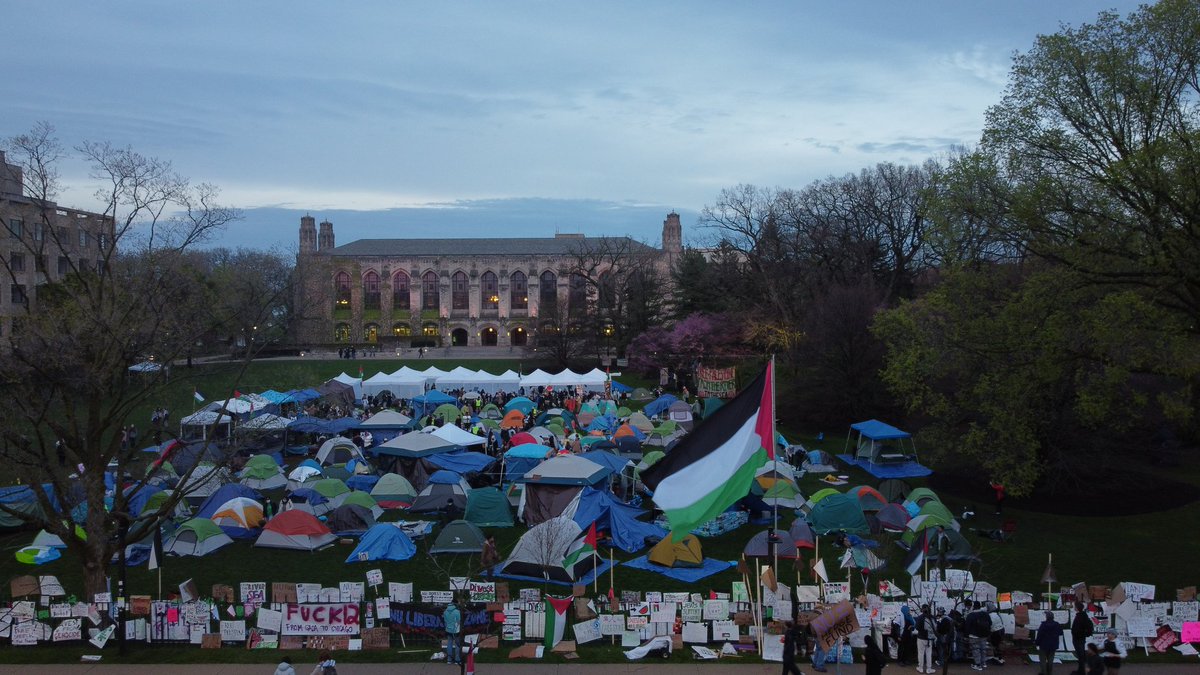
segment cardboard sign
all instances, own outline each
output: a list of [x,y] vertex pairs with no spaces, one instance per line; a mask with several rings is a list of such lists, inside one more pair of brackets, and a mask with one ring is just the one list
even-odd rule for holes
[[454,591],[425,591],[420,591],[421,602],[428,604],[449,604],[453,601]]
[[495,582],[495,589],[496,595],[495,602],[503,603],[507,603],[511,601],[510,590],[507,582]]
[[130,613],[135,616],[150,616],[151,596],[143,595],[134,595],[130,597]]
[[199,591],[193,579],[188,579],[179,585],[179,590],[182,602],[191,602],[197,600],[199,597]]
[[581,620],[588,620],[593,619],[597,616],[597,612],[593,608],[592,603],[589,599],[580,597],[574,599],[574,606],[575,616]]
[[82,619],[78,618],[70,618],[62,621],[54,630],[52,636],[52,641],[56,642],[73,641],[77,641],[82,640]]
[[708,643],[708,632],[707,625],[702,622],[688,622],[683,624],[682,633],[683,641],[687,643]]
[[41,575],[38,581],[40,589],[40,593],[45,596],[56,597],[61,597],[66,595],[64,588],[56,576],[50,575]]
[[383,584],[383,577],[382,570],[378,569],[374,569],[366,571],[366,584],[372,586],[378,586]]
[[294,583],[272,583],[271,590],[271,601],[275,603],[294,603],[298,602],[297,593],[297,585]]
[[393,602],[412,602],[413,586],[411,582],[406,583],[392,582],[388,582],[388,593],[389,599]]
[[843,601],[826,610],[819,616],[811,622],[812,629],[816,635],[822,648],[826,650],[831,649],[840,639],[848,637],[859,630],[860,626],[853,606],[848,602]]
[[698,602],[684,602],[681,606],[681,617],[684,622],[698,622],[703,620],[703,604]]
[[385,627],[381,627],[363,631],[362,638],[363,650],[386,650],[390,648],[390,630]]
[[733,621],[729,620],[721,620],[712,622],[712,641],[735,641],[738,639],[739,631],[737,624]]
[[220,621],[220,637],[223,642],[243,642],[246,638],[246,625],[243,619],[238,621]]
[[260,606],[266,603],[267,599],[265,582],[242,582],[239,589],[242,603],[251,605]]
[[356,635],[360,634],[359,617],[360,612],[358,603],[338,603],[334,604],[287,604],[283,612],[282,633],[286,635]]
[[299,636],[279,636],[279,650],[298,650],[303,649],[303,638]]
[[471,603],[481,603],[496,602],[495,582],[486,582],[470,581],[468,587]]
[[40,593],[40,588],[37,578],[29,575],[14,577],[10,583],[11,596],[16,597],[23,597],[31,595],[36,595]]
[[347,635],[320,635],[311,637],[309,640],[308,648],[313,650],[334,651],[349,651],[351,638]]
[[703,606],[703,619],[707,621],[725,619],[729,617],[729,602],[726,600],[705,600]]
[[202,636],[201,643],[201,649],[220,649],[222,641],[220,633],[207,633]]
[[1152,646],[1156,651],[1161,653],[1169,650],[1171,646],[1177,642],[1176,635],[1168,626],[1160,626],[1157,631],[1157,634],[1153,641]]

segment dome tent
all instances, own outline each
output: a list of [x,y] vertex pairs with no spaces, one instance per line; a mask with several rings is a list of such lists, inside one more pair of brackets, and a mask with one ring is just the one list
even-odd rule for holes
[[227,535],[211,520],[207,518],[194,518],[183,523],[175,533],[164,545],[164,553],[185,556],[204,556],[228,544],[232,543],[232,539]]
[[573,583],[593,569],[596,563],[594,555],[577,555],[584,547],[586,538],[580,526],[569,518],[557,517],[546,521],[532,528],[521,537],[507,560],[501,564],[501,572],[505,574],[538,578],[567,583]]
[[464,519],[480,527],[511,527],[514,523],[511,507],[508,500],[500,490],[494,487],[474,488],[468,495]]
[[410,504],[415,499],[417,492],[406,478],[396,473],[388,473],[381,477],[372,489],[370,493],[381,507],[391,509]]
[[485,543],[485,536],[478,526],[465,520],[460,519],[448,523],[438,535],[429,551],[430,554],[481,554]]
[[346,560],[346,563],[375,561],[382,560],[403,561],[412,558],[416,551],[416,546],[408,536],[399,528],[389,523],[382,523],[371,526],[362,537],[358,545]]
[[289,510],[277,515],[267,523],[254,545],[261,547],[314,551],[334,543],[337,537],[314,516],[299,510]]
[[689,534],[676,543],[670,536],[664,538],[649,551],[647,558],[650,562],[667,567],[678,568],[693,568],[700,567],[704,560],[699,540],[693,534]]

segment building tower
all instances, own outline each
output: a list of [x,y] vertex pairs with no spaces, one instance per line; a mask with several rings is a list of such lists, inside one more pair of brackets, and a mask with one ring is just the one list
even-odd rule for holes
[[682,253],[682,232],[679,214],[672,211],[663,222],[662,241],[662,250],[666,253],[673,256]]
[[308,214],[300,219],[299,242],[300,246],[299,250],[301,254],[308,254],[315,253],[317,249],[317,232],[315,219]]
[[320,222],[320,228],[318,238],[318,250],[323,251],[335,248],[335,238],[332,223],[327,220]]

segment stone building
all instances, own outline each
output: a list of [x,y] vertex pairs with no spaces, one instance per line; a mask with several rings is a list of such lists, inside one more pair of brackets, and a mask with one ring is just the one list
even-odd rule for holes
[[101,214],[67,208],[33,199],[25,193],[22,167],[8,163],[4,152],[0,150],[0,274],[0,339],[8,340],[12,335],[15,320],[29,312],[36,312],[37,287],[60,280],[74,270],[89,270],[102,263],[112,244],[113,224],[111,219]]
[[298,320],[293,332],[299,344],[376,344],[387,347],[432,346],[524,346],[532,342],[540,330],[552,330],[545,318],[560,307],[574,307],[584,301],[585,280],[575,272],[582,250],[620,250],[645,258],[665,272],[682,250],[682,233],[679,215],[671,212],[663,223],[661,248],[652,248],[626,237],[589,238],[577,233],[543,238],[363,239],[336,247],[333,224],[307,216],[301,217],[297,269],[303,279]]

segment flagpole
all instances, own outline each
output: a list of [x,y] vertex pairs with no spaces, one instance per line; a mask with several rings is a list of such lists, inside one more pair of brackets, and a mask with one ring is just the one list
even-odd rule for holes
[[[768,441],[774,463],[773,469],[775,480],[779,481],[778,464],[778,452],[776,446],[777,431],[776,426],[776,417],[775,370],[775,355],[772,353],[769,365],[769,384],[771,391],[771,437]],[[773,503],[773,516],[771,537],[773,537],[778,526],[778,493]],[[778,568],[778,557],[776,552],[775,567]]]

